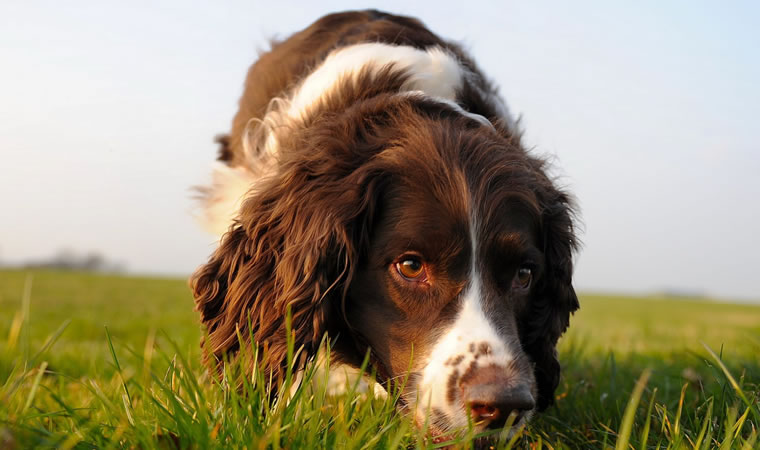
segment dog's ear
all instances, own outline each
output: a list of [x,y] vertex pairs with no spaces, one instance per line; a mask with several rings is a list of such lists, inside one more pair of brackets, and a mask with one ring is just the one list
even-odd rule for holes
[[[339,131],[326,129],[323,133],[299,138],[293,150],[280,161],[277,172],[248,193],[233,224],[208,262],[197,270],[190,283],[208,337],[202,344],[207,365],[218,368],[225,355],[233,359],[239,352],[250,352],[249,348],[240,348],[238,333],[245,340],[252,336],[254,341],[267,355],[262,367],[277,377],[283,376],[287,363],[287,346],[286,317],[289,312],[292,319],[291,332],[296,350],[302,349],[299,364],[315,354],[328,326],[332,311],[340,311],[361,250],[366,243],[378,189],[377,175],[366,161],[368,157],[356,153],[373,151],[351,139],[355,134],[339,136]],[[350,128],[344,124],[342,132]]]
[[558,360],[556,346],[558,340],[568,327],[571,314],[579,308],[578,298],[572,285],[573,263],[573,254],[578,245],[574,229],[572,204],[568,196],[552,187],[543,206],[542,221],[542,234],[546,269],[524,320],[523,341],[527,352],[535,363],[535,374],[538,387],[538,409],[542,410],[554,403],[554,393],[559,383],[560,375],[560,364]]

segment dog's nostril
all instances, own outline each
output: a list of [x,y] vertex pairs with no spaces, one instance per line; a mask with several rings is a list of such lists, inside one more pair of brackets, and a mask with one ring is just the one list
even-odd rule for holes
[[514,423],[518,422],[524,412],[534,409],[535,401],[527,385],[520,385],[506,389],[502,384],[488,383],[469,386],[464,390],[465,402],[469,407],[474,421],[489,421],[488,427],[502,427],[506,422],[513,411],[516,415]]

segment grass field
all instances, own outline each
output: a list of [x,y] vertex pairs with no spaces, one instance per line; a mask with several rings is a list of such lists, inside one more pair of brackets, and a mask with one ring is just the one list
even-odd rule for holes
[[[61,272],[0,270],[0,448],[54,447],[67,448],[337,448],[426,448],[434,445],[404,417],[394,412],[392,395],[387,401],[350,393],[336,397],[326,396],[320,383],[303,383],[288,402],[266,403],[266,376],[245,385],[243,394],[207,379],[199,365],[199,324],[185,280],[123,277]],[[555,405],[510,440],[502,435],[497,447],[544,448],[757,448],[760,414],[760,307],[685,300],[581,295],[581,311],[575,315],[560,347],[564,370]],[[454,443],[467,448],[471,435]]]

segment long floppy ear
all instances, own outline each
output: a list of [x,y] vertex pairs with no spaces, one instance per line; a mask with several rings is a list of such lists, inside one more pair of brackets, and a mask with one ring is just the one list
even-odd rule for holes
[[544,254],[546,265],[546,270],[525,319],[524,338],[525,347],[535,364],[535,374],[538,387],[538,409],[543,410],[554,403],[554,393],[559,383],[560,369],[556,347],[558,339],[565,331],[569,324],[570,315],[580,307],[572,283],[573,265],[572,256],[578,245],[574,230],[572,205],[568,195],[551,187],[544,201],[542,219]]
[[[277,174],[248,195],[234,224],[208,262],[197,270],[190,282],[201,319],[208,333],[204,346],[204,360],[208,366],[218,368],[225,355],[231,357],[250,350],[239,346],[238,330],[243,339],[253,336],[255,343],[265,350],[268,358],[261,364],[278,379],[286,369],[287,347],[286,316],[289,309],[292,316],[292,333],[296,350],[302,348],[302,356],[313,357],[328,326],[331,311],[339,310],[355,268],[359,247],[366,240],[367,224],[372,218],[374,187],[371,175],[362,170],[353,148],[343,139],[325,134],[308,139],[311,143],[289,159],[281,162]],[[356,161],[355,167],[345,161]]]

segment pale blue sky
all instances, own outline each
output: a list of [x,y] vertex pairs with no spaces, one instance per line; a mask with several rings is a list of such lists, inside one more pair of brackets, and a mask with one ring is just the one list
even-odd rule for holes
[[7,1],[0,3],[0,197],[0,261],[11,262],[48,256],[61,248],[95,250],[127,263],[132,271],[186,275],[206,259],[214,241],[193,223],[190,186],[207,182],[215,152],[212,136],[229,129],[247,67],[272,35],[285,36],[330,11],[372,6],[420,17],[437,33],[464,42],[486,73],[496,80],[513,111],[522,114],[527,141],[540,152],[556,156],[557,172],[578,198],[585,224],[575,280],[579,289],[636,292],[676,289],[699,291],[726,298],[759,299],[760,261],[760,176],[760,4],[753,2],[434,2],[393,1],[380,4],[350,2],[184,1]]

